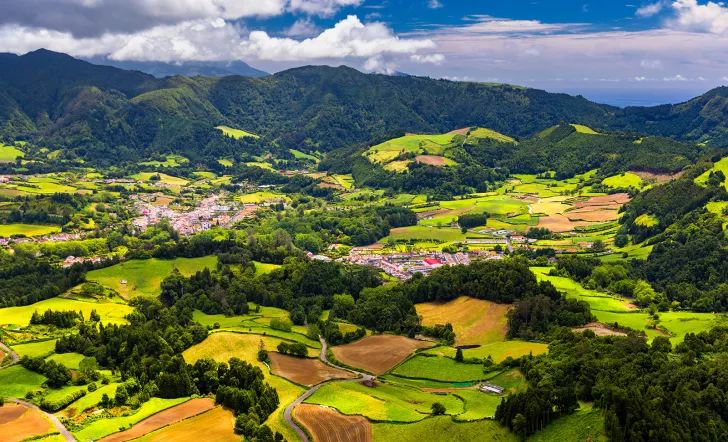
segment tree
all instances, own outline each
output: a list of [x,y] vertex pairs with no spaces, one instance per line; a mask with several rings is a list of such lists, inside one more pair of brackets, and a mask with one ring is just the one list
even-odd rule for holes
[[434,416],[444,415],[446,412],[446,407],[442,404],[438,402],[436,402],[431,405],[431,414]]
[[457,348],[455,359],[458,362],[463,362],[464,360],[463,352],[461,348]]
[[522,440],[525,440],[527,435],[527,423],[526,419],[523,415],[519,413],[514,418],[511,424],[513,432]]

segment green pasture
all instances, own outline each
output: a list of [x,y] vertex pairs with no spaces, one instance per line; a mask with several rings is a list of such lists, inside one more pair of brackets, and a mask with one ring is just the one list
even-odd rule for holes
[[510,137],[490,129],[478,127],[469,131],[466,143],[475,143],[477,139],[491,139],[495,140],[499,142],[509,143],[513,143],[518,144],[516,140]]
[[368,151],[364,152],[363,156],[367,157],[371,162],[378,163],[387,163],[391,161],[402,152],[411,152],[417,154],[423,154],[426,150],[429,155],[437,155],[442,154],[446,145],[452,142],[454,135],[450,134],[445,134],[441,135],[414,135],[402,137],[390,140],[376,146],[371,147]]
[[[102,269],[87,272],[87,280],[97,282],[102,285],[117,292],[123,298],[128,299],[138,296],[157,296],[160,292],[160,285],[163,279],[172,273],[173,269],[178,269],[184,276],[189,276],[206,268],[215,269],[217,264],[217,258],[212,256],[197,258],[178,258],[171,260],[164,260],[153,258],[145,260],[130,260]],[[126,280],[126,284],[121,283]]]
[[635,219],[635,223],[639,225],[647,227],[651,227],[655,226],[659,224],[659,220],[654,216],[649,214],[643,214],[641,215]]
[[104,323],[110,323],[123,324],[127,322],[124,317],[133,311],[133,308],[125,305],[108,302],[83,301],[74,299],[64,298],[57,297],[38,302],[27,306],[9,307],[0,309],[0,320],[3,324],[28,325],[32,315],[36,311],[42,313],[49,309],[54,310],[69,311],[82,311],[86,320],[88,320],[92,310],[96,310]]
[[255,274],[257,275],[266,274],[272,272],[272,271],[281,267],[281,265],[275,264],[270,264],[254,261],[255,269]]
[[227,167],[232,167],[233,165],[233,161],[228,159],[219,159],[218,162],[219,163],[224,166]]
[[258,192],[247,194],[239,196],[235,196],[235,200],[241,203],[248,204],[259,204],[269,200],[280,198],[284,198],[285,195],[277,193],[265,191]]
[[54,354],[45,359],[48,361],[52,360],[57,363],[65,365],[68,369],[78,369],[80,362],[84,359],[84,355],[77,353],[63,353],[61,354]]
[[575,128],[578,133],[590,134],[594,135],[598,135],[599,133],[588,127],[583,125],[575,124],[571,124],[571,126]]
[[52,176],[39,176],[37,177],[29,177],[25,186],[23,183],[17,183],[16,190],[28,193],[41,194],[66,193],[74,193],[77,189],[68,185],[62,184],[60,179]]
[[581,403],[581,407],[576,412],[558,419],[549,424],[546,428],[535,434],[528,439],[531,442],[554,442],[577,441],[606,442],[608,439],[605,433],[604,424],[604,418],[601,410],[594,409],[592,404]]
[[217,176],[215,173],[206,171],[197,171],[193,172],[195,176],[205,179],[213,180],[217,178]]
[[373,440],[380,442],[420,442],[427,441],[450,442],[475,441],[484,442],[516,442],[520,439],[506,428],[501,426],[493,420],[485,420],[470,422],[458,422],[447,416],[439,416],[425,419],[415,423],[408,424],[384,423],[376,423],[372,425],[372,432]]
[[[535,355],[547,352],[549,346],[542,343],[530,342],[519,340],[500,340],[492,342],[487,342],[477,348],[467,349],[463,351],[465,357],[484,358],[491,356],[495,362],[500,362],[508,357],[518,358],[524,355],[532,354]],[[452,347],[446,347],[442,346],[426,350],[423,353],[454,358],[456,353],[456,349]]]
[[565,292],[567,296],[572,297],[588,302],[592,310],[622,313],[633,311],[629,306],[631,301],[625,298],[584,288],[578,283],[568,278],[547,275],[551,269],[550,267],[530,267],[539,281],[545,280],[550,282],[560,291]]
[[46,381],[45,376],[26,369],[18,364],[10,367],[0,370],[0,397],[6,397],[23,398],[28,390],[33,390],[40,389],[42,384]]
[[74,417],[79,415],[88,409],[95,407],[101,401],[104,394],[106,394],[112,399],[115,395],[118,384],[114,383],[106,385],[100,385],[96,391],[87,393],[87,394],[76,401],[73,404],[57,414],[67,416],[70,410],[73,409],[73,415],[67,417]]
[[430,412],[430,408],[433,403],[438,402],[445,405],[448,414],[455,415],[464,412],[463,401],[451,394],[438,394],[425,392],[412,387],[381,382],[377,382],[376,387],[369,387],[357,382],[342,382],[324,385],[304,402],[309,403],[330,406],[347,415],[363,415],[370,419],[381,421],[413,422],[425,418]]
[[477,381],[485,378],[482,364],[472,364],[460,363],[451,358],[434,356],[422,356],[418,355],[411,358],[395,368],[392,372],[395,375],[405,377],[425,379],[429,379],[437,381],[456,382]]
[[142,172],[131,176],[134,179],[139,180],[143,180],[148,182],[152,182],[151,179],[152,176],[159,175],[160,179],[158,182],[163,183],[167,185],[174,186],[186,186],[189,182],[185,179],[176,177],[162,173],[150,172]]
[[494,417],[497,406],[501,404],[501,396],[481,392],[476,389],[471,389],[454,392],[454,394],[464,400],[465,404],[465,412],[454,418],[459,421],[471,421]]
[[633,187],[638,189],[642,187],[643,183],[641,177],[633,173],[626,172],[621,175],[612,176],[604,179],[602,182],[603,185],[615,188],[626,188]]
[[22,359],[23,356],[36,357],[45,357],[51,355],[55,350],[56,339],[52,339],[44,341],[23,344],[13,345],[12,348]]
[[0,142],[0,162],[14,162],[18,156],[23,157],[25,156],[24,152],[20,151],[20,150],[13,146],[5,145]]
[[60,232],[61,230],[60,226],[52,225],[48,226],[44,225],[20,224],[0,224],[0,237],[9,237],[13,235],[24,235],[27,237],[40,236]]
[[316,162],[318,162],[318,158],[310,154],[305,153],[295,149],[289,149],[290,153],[297,159],[307,159]]
[[190,398],[162,399],[154,397],[142,404],[140,408],[129,415],[102,419],[93,422],[79,430],[72,432],[76,439],[81,441],[98,440],[106,436],[120,431],[129,427],[154,414],[184,402]]
[[[711,172],[720,171],[727,177],[728,177],[728,161],[728,157],[725,157],[718,161],[719,162],[714,163],[714,167],[704,173],[695,179],[695,183],[705,186],[707,185],[708,178]],[[725,183],[725,184],[728,189],[728,178]]]
[[215,128],[222,131],[226,135],[231,136],[238,139],[245,137],[259,138],[259,136],[249,132],[243,130],[231,128],[227,126],[218,126]]
[[177,155],[167,155],[165,161],[150,161],[140,162],[139,164],[143,166],[162,167],[178,167],[183,164],[188,162],[189,160],[183,156]]
[[56,401],[64,398],[78,391],[85,390],[88,388],[84,385],[67,385],[57,389],[53,388],[52,390],[51,388],[45,389],[45,398],[51,401]]

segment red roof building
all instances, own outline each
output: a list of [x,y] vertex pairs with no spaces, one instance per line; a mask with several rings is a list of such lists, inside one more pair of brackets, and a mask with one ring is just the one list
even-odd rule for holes
[[442,266],[443,264],[440,260],[433,258],[428,258],[424,260],[424,263],[430,266]]

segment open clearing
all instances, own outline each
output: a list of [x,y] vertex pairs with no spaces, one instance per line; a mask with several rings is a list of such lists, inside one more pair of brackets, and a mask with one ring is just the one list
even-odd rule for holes
[[[273,352],[281,341],[290,342],[290,341],[270,336],[266,336],[251,334],[224,332],[218,332],[210,335],[201,343],[194,346],[186,350],[183,354],[185,361],[191,364],[200,359],[209,358],[216,360],[218,362],[226,362],[233,357],[237,357],[266,370],[263,364],[257,361],[257,353],[262,342],[265,349]],[[313,357],[318,355],[318,350],[309,347],[309,355]]]
[[342,370],[330,367],[317,359],[299,358],[274,352],[269,353],[271,370],[275,374],[286,378],[298,384],[309,386],[315,385],[330,379],[341,378],[350,379],[356,377],[352,373]]
[[627,173],[606,178],[602,181],[602,184],[610,187],[619,188],[624,188],[633,187],[638,189],[642,187],[642,178],[638,175],[634,173],[626,172]]
[[135,440],[139,442],[164,442],[168,441],[183,442],[215,441],[216,442],[239,442],[242,438],[234,433],[234,426],[235,418],[231,412],[221,407],[217,407],[211,410],[168,426]]
[[222,131],[226,135],[231,136],[238,139],[245,137],[259,138],[259,136],[249,132],[243,130],[231,128],[226,126],[218,126],[215,128]]
[[31,224],[0,224],[0,237],[9,237],[13,235],[23,235],[27,237],[40,236],[60,232],[61,230],[60,226],[33,225]]
[[130,260],[102,269],[90,271],[87,275],[87,280],[97,282],[106,287],[115,291],[124,299],[128,299],[138,296],[158,296],[161,291],[160,287],[162,280],[172,273],[173,269],[177,269],[185,276],[189,277],[198,271],[202,271],[206,267],[212,269],[216,268],[217,257],[212,256],[197,258],[178,258],[171,260],[164,260],[153,258],[146,260]]
[[14,442],[49,433],[51,430],[51,424],[39,411],[31,409],[21,405],[9,403],[0,408],[0,438],[4,442]]
[[598,336],[627,336],[627,333],[617,330],[612,329],[601,323],[596,322],[594,323],[589,323],[582,327],[573,328],[572,331],[577,332],[582,332],[587,330],[591,330]]
[[124,317],[133,311],[132,307],[125,305],[106,302],[90,302],[64,298],[51,298],[28,306],[14,307],[9,307],[0,309],[0,325],[5,324],[28,325],[33,314],[36,310],[41,313],[47,310],[65,310],[82,311],[86,319],[88,319],[92,310],[96,310],[104,323],[111,323],[124,324],[128,322]]
[[452,160],[441,156],[429,155],[419,155],[414,159],[419,163],[435,166],[441,167],[446,166],[453,166],[457,164]]
[[339,361],[351,366],[364,369],[376,374],[381,374],[387,371],[402,361],[416,349],[430,347],[432,343],[407,338],[402,336],[386,335],[373,335],[353,343],[332,348],[333,353]]
[[456,334],[456,345],[481,345],[504,340],[507,330],[507,320],[506,315],[511,306],[467,297],[460,297],[446,303],[424,303],[416,305],[417,314],[423,317],[422,324],[430,327],[440,324],[451,323]]
[[209,398],[197,398],[163,411],[143,420],[128,430],[103,438],[100,442],[122,442],[138,438],[153,431],[199,414],[214,408],[214,400]]
[[372,425],[368,420],[360,416],[345,416],[336,412],[331,409],[318,405],[302,404],[295,408],[294,413],[295,418],[303,424],[316,442],[368,442],[372,441]]
[[0,142],[0,162],[14,162],[18,156],[24,157],[24,153],[13,146],[5,145]]

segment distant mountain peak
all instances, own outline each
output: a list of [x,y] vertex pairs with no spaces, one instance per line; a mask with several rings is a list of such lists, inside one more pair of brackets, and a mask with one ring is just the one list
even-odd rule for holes
[[242,61],[192,61],[173,63],[149,61],[122,61],[112,60],[107,57],[95,57],[85,59],[93,64],[112,66],[120,69],[141,71],[159,78],[181,75],[188,77],[202,76],[219,77],[233,75],[239,75],[247,77],[262,77],[270,75],[266,72],[252,67]]

